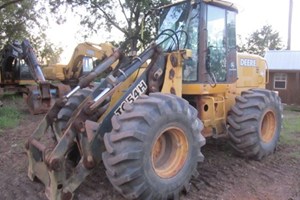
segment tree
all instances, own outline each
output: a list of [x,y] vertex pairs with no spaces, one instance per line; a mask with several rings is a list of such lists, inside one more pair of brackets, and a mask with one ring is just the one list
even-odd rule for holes
[[38,0],[9,0],[11,1],[0,0],[0,48],[2,48],[5,44],[7,42],[18,39],[22,39],[25,37],[29,37],[30,33],[34,25],[38,23],[38,20],[41,16],[38,14],[42,12],[34,10],[37,4]]
[[283,48],[284,47],[282,43],[282,41],[279,35],[279,32],[273,30],[272,26],[270,25],[265,25],[259,30],[257,30],[251,34],[250,35],[250,36],[246,38],[246,43],[241,45],[239,45],[239,51],[244,52],[244,51],[262,56],[265,54],[266,50],[279,50]]
[[23,0],[11,0],[13,1],[2,2],[1,0],[0,9],[1,10],[7,7],[12,4],[18,3],[19,2]]
[[47,34],[43,33],[37,36],[30,36],[30,41],[35,41],[31,44],[33,47],[33,49],[37,52],[35,52],[38,58],[40,64],[43,65],[55,64],[59,62],[60,60],[60,56],[63,51],[64,50],[60,47],[58,47],[48,40],[46,35]]
[[6,43],[16,40],[22,41],[26,38],[30,40],[31,43],[34,48],[39,59],[44,65],[48,62],[58,62],[59,56],[61,54],[62,50],[54,45],[49,41],[44,33],[46,26],[47,22],[46,15],[46,11],[42,5],[46,1],[30,0],[0,0],[0,49],[2,49]]
[[[96,32],[94,33],[103,34],[104,30],[110,32],[114,29],[116,29],[122,33],[125,39],[131,39],[131,47],[134,51],[139,48],[138,40],[143,44],[147,44],[152,38],[150,37],[155,29],[151,23],[151,11],[153,8],[172,2],[169,0],[142,0],[136,1],[130,0],[120,0],[116,1],[104,0],[72,0],[74,1],[66,0],[50,0],[51,10],[57,13],[57,12],[61,6],[65,5],[71,6],[74,11],[76,10],[77,14],[80,14],[82,18],[81,25],[85,26],[86,30]],[[139,34],[143,31],[143,37]],[[83,8],[86,11],[82,12]]]

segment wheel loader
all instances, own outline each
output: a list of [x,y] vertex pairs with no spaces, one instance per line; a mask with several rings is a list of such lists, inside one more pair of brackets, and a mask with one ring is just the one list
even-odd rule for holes
[[[208,137],[217,138],[226,137],[236,153],[243,157],[260,160],[274,152],[278,141],[282,122],[282,108],[280,99],[276,93],[265,89],[265,85],[268,80],[267,62],[259,56],[236,53],[235,18],[238,10],[233,4],[219,0],[198,0],[180,2],[163,7],[157,11],[160,17],[158,35],[148,48],[132,59],[127,59],[122,46],[117,49],[84,78],[80,80],[77,86],[63,98],[58,100],[26,142],[26,148],[29,160],[28,175],[31,180],[38,178],[45,186],[45,194],[50,200],[72,199],[76,189],[97,166],[103,163],[110,183],[125,199],[179,199],[181,194],[189,190],[191,177],[198,178],[197,166],[203,162],[204,156],[201,151]],[[87,85],[108,68],[118,60],[118,64],[96,88],[86,89]]]

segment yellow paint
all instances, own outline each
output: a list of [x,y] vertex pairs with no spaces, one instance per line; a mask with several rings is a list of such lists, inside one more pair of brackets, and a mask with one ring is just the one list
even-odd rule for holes
[[124,95],[124,94],[128,89],[132,83],[134,83],[137,78],[144,72],[145,68],[144,67],[140,67],[142,68],[137,69],[134,73],[123,82],[121,83],[113,94],[110,101],[109,106],[107,110],[101,117],[98,121],[98,122],[102,122],[102,121],[115,105]]
[[244,54],[238,53],[237,56],[238,74],[237,87],[242,88],[246,87],[250,87],[265,88],[267,74],[267,65],[266,61],[262,57],[250,54],[248,54],[242,53]]
[[[78,78],[81,76],[81,72],[83,67],[82,60],[83,62],[83,57],[87,57],[94,58],[101,60],[105,58],[105,57],[109,57],[113,52],[114,47],[111,45],[107,43],[97,44],[86,42],[77,45],[69,62],[67,65],[63,64],[55,64],[47,66],[42,69],[44,75],[47,80],[57,80],[61,81],[66,80],[73,78]],[[114,63],[112,67],[114,68],[117,63],[118,62]]]
[[236,82],[229,84],[216,84],[215,86],[208,84],[195,83],[191,84],[185,83],[182,86],[182,95],[189,95],[198,96],[197,101],[198,107],[199,117],[202,121],[205,127],[203,133],[206,136],[218,136],[225,132],[226,127],[226,123],[227,113],[235,103],[235,97],[241,95],[242,91],[248,90],[252,88],[265,88],[266,83],[268,78],[268,74],[267,63],[262,57],[254,55],[246,54],[237,54],[237,74],[238,78]]
[[[204,130],[202,134],[205,136],[213,136],[218,137],[223,135],[226,131],[227,123],[226,124],[228,112],[235,103],[235,97],[241,95],[242,91],[248,90],[252,88],[265,88],[267,66],[265,61],[262,57],[245,54],[238,54],[237,59],[237,68],[238,80],[233,83],[222,83],[214,85],[199,83],[182,83],[182,71],[184,59],[190,56],[190,51],[185,51],[181,50],[166,54],[166,62],[164,80],[161,92],[164,93],[170,93],[174,91],[177,96],[190,95],[194,97],[197,106],[198,114],[204,125]],[[124,94],[124,93],[136,79],[138,77],[142,74],[147,66],[145,66],[137,71],[122,83],[114,93],[109,107],[106,111],[110,111],[116,103]],[[101,122],[108,112],[102,116],[99,122]]]
[[21,85],[37,85],[37,83],[33,80],[20,80],[18,84]]
[[[183,61],[182,56],[180,51],[178,51],[167,55],[167,60],[165,72],[164,84],[162,89],[161,92],[164,93],[172,93],[172,89],[175,93],[174,94],[178,96],[181,96],[182,92],[182,63]],[[171,62],[172,57],[177,60],[177,65],[174,65],[173,67],[172,60]]]

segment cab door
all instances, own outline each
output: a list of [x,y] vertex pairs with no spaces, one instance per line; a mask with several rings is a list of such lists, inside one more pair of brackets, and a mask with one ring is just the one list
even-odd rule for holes
[[235,20],[235,12],[227,10],[221,7],[217,7],[212,5],[207,5],[206,10],[206,36],[207,40],[206,47],[206,57],[205,66],[206,76],[204,80],[215,83],[231,83],[235,81],[237,76],[236,63],[236,43]]

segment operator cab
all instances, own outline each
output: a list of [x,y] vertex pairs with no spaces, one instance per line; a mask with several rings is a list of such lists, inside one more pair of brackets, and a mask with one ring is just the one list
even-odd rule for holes
[[18,41],[14,41],[12,44],[8,44],[4,47],[0,53],[0,83],[3,84],[15,84],[19,83],[23,80],[33,80],[33,77],[28,66],[23,59],[23,53],[21,45]]
[[236,17],[237,9],[233,5],[223,1],[201,0],[193,3],[186,1],[164,7],[161,11],[159,29],[158,33],[162,35],[157,42],[167,40],[160,45],[164,51],[168,52],[180,49],[192,49],[192,57],[185,61],[183,69],[183,81],[185,84],[194,83],[200,83],[214,85],[218,83],[231,83],[237,80],[236,51]]

